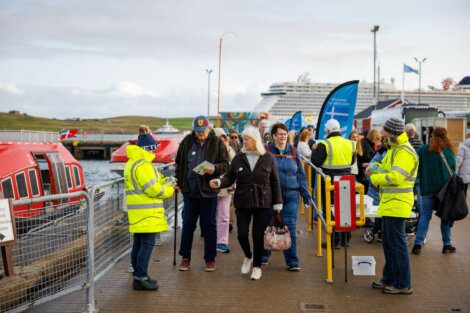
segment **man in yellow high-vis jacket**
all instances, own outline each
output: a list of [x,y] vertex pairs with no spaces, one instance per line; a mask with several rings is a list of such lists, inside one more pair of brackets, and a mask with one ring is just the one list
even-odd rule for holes
[[[131,256],[134,273],[133,288],[136,290],[157,290],[159,287],[157,281],[150,278],[147,273],[149,261],[155,244],[156,233],[162,232],[168,230],[168,224],[165,215],[163,203],[163,199],[173,197],[174,189],[170,180],[166,178],[153,167],[152,160],[155,158],[154,149],[158,148],[156,142],[150,134],[139,135],[138,145],[130,145],[126,147],[126,152],[129,159],[124,170],[126,201],[128,211],[129,225],[129,231],[134,234],[134,238]],[[148,151],[144,149],[150,147]]]
[[404,131],[404,120],[391,118],[384,124],[384,136],[391,147],[379,166],[380,172],[373,172],[369,170],[365,173],[370,175],[371,183],[375,186],[379,186],[380,192],[380,202],[377,215],[382,217],[382,236],[384,253],[386,261],[383,271],[383,276],[381,280],[373,283],[372,288],[382,289],[384,293],[393,294],[412,294],[410,263],[405,231],[405,221],[410,215],[414,202],[413,188],[418,169],[418,157],[414,149],[409,142],[407,135]]
[[[341,136],[341,128],[339,123],[336,119],[331,119],[326,122],[325,126],[327,137],[326,139],[316,145],[316,148],[312,151],[311,160],[314,165],[321,168],[325,175],[327,175],[331,177],[333,183],[335,177],[349,175],[351,175],[351,168],[356,159],[356,146],[354,142]],[[336,232],[334,240],[335,248],[339,248],[340,238],[340,233]],[[349,231],[344,240],[343,245],[347,244],[351,235]],[[322,189],[322,198],[323,202],[322,206],[324,207],[324,201],[325,197],[323,187]],[[332,197],[332,202],[334,198],[333,193],[331,193]],[[321,184],[324,185],[323,178]]]

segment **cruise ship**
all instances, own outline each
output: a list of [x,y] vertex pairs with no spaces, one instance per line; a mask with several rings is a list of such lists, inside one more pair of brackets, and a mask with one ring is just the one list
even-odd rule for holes
[[[302,111],[304,116],[310,116],[317,120],[323,102],[327,96],[339,83],[313,83],[308,79],[308,75],[301,75],[296,82],[273,83],[267,92],[261,93],[262,98],[259,103],[255,106],[254,112],[268,112],[270,119],[288,118],[298,111]],[[440,90],[432,91],[421,91],[420,98],[422,103],[439,108],[440,111],[462,110],[463,111],[470,110],[470,89],[464,87],[459,84],[451,91],[444,91]],[[373,104],[373,83],[361,82],[359,84],[356,108],[356,113],[360,112]],[[401,90],[397,90],[392,83],[388,83],[380,82],[379,99],[381,101],[388,100],[401,98]],[[418,103],[419,94],[417,90],[415,91],[405,91],[405,99],[411,103]]]

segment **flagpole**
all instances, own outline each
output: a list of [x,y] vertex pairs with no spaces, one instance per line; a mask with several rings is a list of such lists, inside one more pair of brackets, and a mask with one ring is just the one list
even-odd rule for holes
[[404,103],[404,87],[405,75],[405,71],[404,67],[405,65],[403,62],[403,70],[402,85],[402,89],[401,96],[402,106]]

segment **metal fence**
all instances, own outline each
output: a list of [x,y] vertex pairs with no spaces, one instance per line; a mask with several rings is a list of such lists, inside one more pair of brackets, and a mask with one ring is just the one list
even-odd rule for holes
[[[12,201],[12,206],[28,210],[30,218],[17,219],[18,243],[12,246],[15,270],[15,276],[2,277],[3,268],[0,263],[0,312],[21,312],[31,307],[86,288],[87,296],[84,306],[87,312],[96,312],[94,294],[94,283],[131,251],[131,237],[129,233],[125,209],[124,179],[120,178],[94,187],[89,192],[81,192]],[[168,219],[174,216],[174,199],[165,199],[164,203]],[[158,168],[166,175],[174,174],[173,163]]]
[[59,132],[32,131],[28,130],[0,130],[0,141],[9,141],[32,142],[59,142]]

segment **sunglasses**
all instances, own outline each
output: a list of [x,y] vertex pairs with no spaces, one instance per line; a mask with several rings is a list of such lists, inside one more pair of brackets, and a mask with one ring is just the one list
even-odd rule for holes
[[238,139],[238,136],[230,136],[230,139]]

